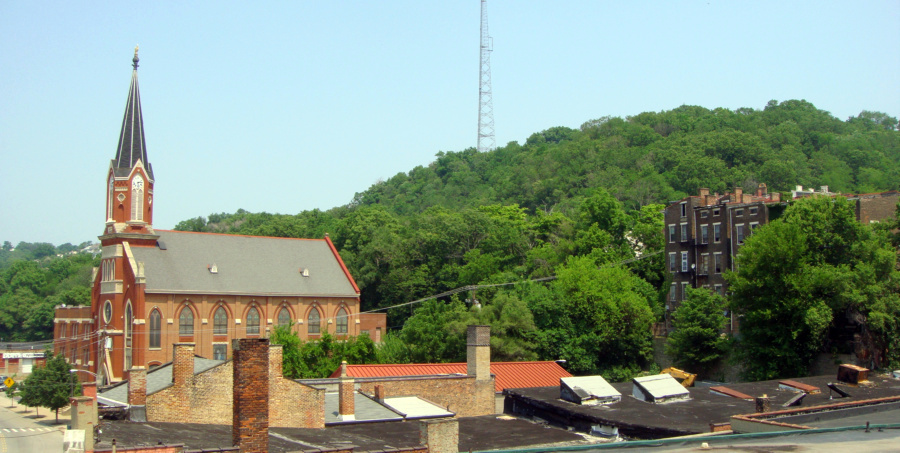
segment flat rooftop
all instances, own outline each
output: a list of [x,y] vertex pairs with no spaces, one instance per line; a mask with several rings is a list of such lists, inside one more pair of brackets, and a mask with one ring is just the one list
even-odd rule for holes
[[[403,421],[331,426],[321,429],[299,428],[270,428],[269,451],[273,453],[284,453],[316,449],[352,448],[356,451],[371,451],[419,446],[419,421]],[[459,418],[459,451],[470,451],[535,447],[545,445],[584,445],[592,443],[579,434],[506,416],[491,415],[487,416]],[[184,444],[186,449],[209,449],[231,447],[232,426],[171,423],[140,423],[101,420],[101,441],[97,448],[109,448],[115,438],[118,448],[162,444]]]
[[[586,431],[593,425],[605,424],[618,427],[621,434],[629,438],[642,439],[655,439],[685,435],[709,433],[711,423],[730,423],[730,416],[755,413],[755,402],[712,393],[708,387],[692,387],[688,389],[691,399],[663,404],[654,404],[641,401],[631,396],[632,382],[611,384],[624,395],[620,402],[601,406],[584,406],[561,400],[559,387],[549,387],[525,389],[510,389],[504,392],[509,395],[506,405],[510,407],[509,397],[516,399],[521,407],[516,409],[517,413],[533,416],[561,426],[571,426]],[[799,407],[806,407],[900,395],[900,381],[876,374],[869,379],[876,387],[869,388],[840,385],[851,397],[839,399],[837,394],[832,400],[827,384],[836,382],[836,376],[823,376],[794,379],[802,383],[818,387],[822,393],[806,395]],[[729,388],[756,397],[765,394],[770,398],[770,411],[780,410],[782,405],[797,394],[780,388],[778,380],[724,385]]]

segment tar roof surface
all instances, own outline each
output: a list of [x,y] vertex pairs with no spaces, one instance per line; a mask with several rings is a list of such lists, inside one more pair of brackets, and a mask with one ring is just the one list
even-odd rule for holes
[[[137,261],[145,262],[146,293],[231,294],[268,294],[290,296],[332,296],[357,297],[357,292],[352,281],[325,239],[292,239],[156,230],[159,240],[165,244],[165,250],[155,247],[131,247]],[[217,273],[212,273],[208,268],[216,265]],[[302,269],[309,269],[308,276],[302,274]]]
[[[709,431],[709,423],[728,423],[732,415],[755,413],[755,402],[713,394],[708,388],[693,387],[689,389],[691,399],[663,404],[646,403],[630,396],[624,396],[620,402],[602,406],[583,406],[561,400],[559,387],[506,390],[510,394],[518,395],[527,400],[532,400],[568,418],[580,418],[617,426],[621,429],[640,431],[657,430],[670,431],[669,436],[704,433]],[[900,381],[876,376],[869,379],[878,386],[871,388],[840,386],[851,394],[851,398],[830,400],[829,390],[826,385],[837,380],[830,376],[795,379],[801,382],[819,387],[823,392],[815,395],[807,395],[802,402],[802,407],[816,406],[839,402],[851,401],[900,395]],[[772,410],[778,409],[797,393],[779,389],[778,380],[731,384],[725,386],[753,396],[760,396],[765,394],[769,397]],[[624,395],[631,395],[631,382],[611,384]]]
[[[386,422],[335,426],[322,429],[288,428],[270,428],[269,451],[273,453],[282,453],[303,450],[343,448],[352,448],[356,451],[368,451],[419,446],[419,422]],[[492,416],[459,418],[459,451],[469,451],[507,448],[521,448],[552,444],[583,444],[588,443],[583,436],[568,431],[535,424],[526,420]],[[119,447],[163,444],[184,444],[186,449],[211,449],[231,446],[231,427],[226,425],[210,425],[167,423],[135,423],[123,421],[103,421],[100,447],[109,447],[114,437]]]

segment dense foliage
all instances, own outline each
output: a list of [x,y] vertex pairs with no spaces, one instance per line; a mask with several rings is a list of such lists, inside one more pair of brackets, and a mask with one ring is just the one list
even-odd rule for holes
[[0,339],[7,341],[30,341],[51,339],[53,334],[54,307],[61,304],[74,305],[86,305],[90,303],[90,289],[92,268],[98,265],[98,259],[89,253],[77,252],[87,244],[77,247],[67,244],[57,247],[45,243],[31,244],[22,242],[14,248],[7,242],[0,251]]
[[787,209],[781,219],[762,228],[747,239],[737,259],[738,272],[725,275],[731,285],[733,307],[742,313],[740,351],[747,364],[748,377],[755,380],[805,375],[816,353],[831,346],[837,349],[846,347],[854,338],[841,338],[841,333],[847,330],[860,332],[870,363],[876,367],[900,365],[900,274],[897,267],[897,252],[884,233],[856,221],[852,204],[843,198],[814,197],[798,201]]
[[729,346],[727,338],[721,333],[725,325],[727,318],[722,314],[726,309],[726,300],[716,293],[703,289],[686,288],[687,297],[673,313],[672,320],[674,330],[670,332],[667,339],[666,350],[676,364],[686,369],[697,371],[704,371],[724,357]]
[[[667,275],[662,261],[663,237],[662,209],[666,202],[696,193],[701,186],[721,193],[736,186],[753,187],[764,181],[771,191],[788,191],[796,185],[813,186],[827,185],[835,192],[870,192],[900,188],[900,134],[896,118],[867,110],[843,122],[805,101],[770,102],[764,109],[709,109],[691,106],[621,118],[606,117],[584,123],[579,130],[559,126],[531,135],[524,144],[513,142],[490,152],[439,152],[434,162],[380,182],[355,196],[350,204],[326,211],[312,210],[293,215],[239,212],[214,214],[181,222],[175,229],[290,237],[322,237],[328,232],[361,288],[364,310],[396,306],[468,285],[517,284],[476,289],[426,303],[405,305],[388,310],[391,330],[380,350],[388,361],[461,361],[465,347],[465,324],[477,321],[492,325],[495,359],[566,359],[570,370],[581,373],[601,371],[624,379],[649,360],[649,324],[662,319]],[[527,283],[534,279],[560,277],[551,283]]]

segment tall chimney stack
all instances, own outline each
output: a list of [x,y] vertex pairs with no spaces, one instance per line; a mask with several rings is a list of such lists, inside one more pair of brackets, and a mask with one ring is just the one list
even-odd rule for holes
[[347,361],[342,361],[341,368],[341,373],[339,387],[339,416],[342,421],[350,421],[355,420],[355,403],[354,399],[355,395],[355,380],[347,374]]
[[232,435],[233,445],[238,446],[241,453],[262,453],[268,451],[269,406],[269,340],[264,338],[233,339],[233,414]]
[[475,377],[477,381],[486,380],[490,380],[490,326],[469,325],[467,333],[467,375]]

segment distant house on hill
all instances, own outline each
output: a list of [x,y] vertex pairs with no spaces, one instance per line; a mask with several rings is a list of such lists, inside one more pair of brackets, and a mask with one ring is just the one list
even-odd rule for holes
[[322,239],[292,239],[153,230],[152,219],[154,207],[154,174],[147,153],[137,76],[138,59],[136,50],[133,62],[134,68],[116,155],[107,172],[106,221],[101,240],[101,268],[95,273],[90,307],[56,307],[54,341],[55,352],[64,355],[75,369],[83,370],[82,380],[96,374],[99,383],[121,382],[132,368],[150,368],[173,361],[173,344],[193,342],[197,356],[224,361],[231,356],[231,340],[241,338],[265,337],[278,325],[291,325],[302,339],[314,339],[326,332],[342,337],[367,333],[378,342],[387,322],[384,314],[360,314],[359,288],[327,235]]

